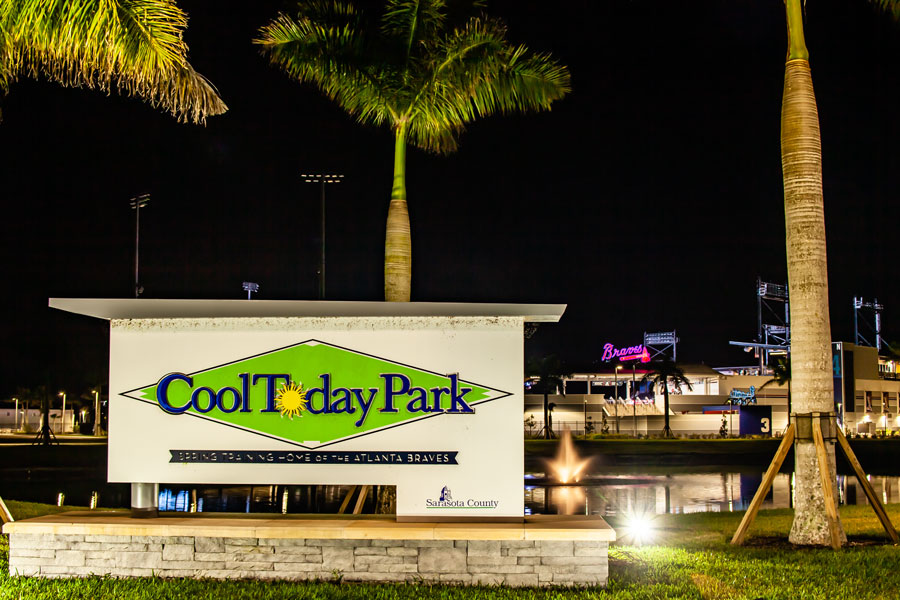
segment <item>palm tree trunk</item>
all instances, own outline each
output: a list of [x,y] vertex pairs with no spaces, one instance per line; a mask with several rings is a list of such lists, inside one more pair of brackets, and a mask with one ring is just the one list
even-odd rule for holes
[[[816,103],[803,33],[801,0],[785,0],[790,52],[786,63],[781,128],[781,135],[786,231],[786,242],[791,320],[791,359],[792,379],[797,389],[792,402],[797,413],[833,412],[834,408],[830,345],[831,341],[828,298],[826,251],[820,137]],[[799,545],[830,545],[828,521],[814,443],[809,439],[795,442],[795,514],[789,540]],[[826,441],[829,457],[830,477],[835,480],[834,443]],[[846,539],[839,521],[840,538]]]
[[543,408],[544,430],[544,439],[550,439],[551,437],[549,426],[549,404],[548,393],[545,391],[543,395]]
[[788,421],[790,421],[790,415],[792,411],[791,388],[791,381],[789,378],[787,384],[788,385],[787,394]]
[[663,433],[664,437],[670,437],[671,435],[669,412],[669,401],[668,382],[664,380],[663,384],[664,398],[664,424],[665,422]]
[[[385,249],[385,301],[410,302],[411,265],[411,237],[407,203],[405,178],[406,142],[406,124],[402,123],[395,132],[394,173],[390,204],[387,219]],[[378,503],[380,513],[396,513],[396,486],[382,486],[379,494]]]
[[407,203],[405,178],[406,142],[406,123],[401,123],[395,133],[394,171],[392,191],[388,214],[385,248],[385,301],[409,302],[410,298],[411,274],[411,237]]

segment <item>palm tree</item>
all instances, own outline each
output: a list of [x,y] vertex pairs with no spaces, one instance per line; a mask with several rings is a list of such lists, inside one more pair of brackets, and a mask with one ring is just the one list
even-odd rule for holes
[[545,440],[553,437],[551,421],[551,412],[555,406],[549,403],[549,395],[559,393],[565,395],[563,380],[567,375],[561,362],[555,354],[535,360],[529,360],[526,364],[526,374],[533,377],[537,376],[538,380],[532,390],[543,395],[543,432]]
[[186,58],[188,49],[181,36],[187,25],[187,15],[170,0],[71,0],[50,2],[46,0],[3,0],[0,4],[0,93],[8,93],[9,85],[21,76],[37,77],[41,75],[64,86],[96,88],[108,92],[114,90],[141,98],[152,105],[168,111],[180,121],[204,123],[207,116],[223,114],[227,109],[212,85],[191,67]]
[[409,301],[411,280],[411,241],[406,189],[406,144],[440,154],[454,151],[464,126],[480,116],[518,111],[546,110],[570,90],[568,69],[554,62],[549,55],[530,53],[525,46],[510,44],[506,39],[506,28],[500,21],[483,16],[472,17],[452,28],[445,0],[387,0],[380,18],[364,13],[352,3],[339,0],[308,0],[301,2],[296,18],[281,14],[260,30],[257,43],[272,63],[300,82],[311,83],[364,125],[389,125],[394,136],[394,174],[386,228],[385,257],[385,299],[389,301]]
[[787,405],[788,415],[790,416],[792,408],[791,397],[791,369],[789,356],[784,356],[777,359],[773,367],[773,377],[761,385],[759,391],[770,385],[775,384],[781,386],[787,386]]
[[669,423],[669,383],[672,383],[678,390],[683,384],[690,390],[692,390],[691,383],[684,374],[683,370],[677,366],[675,362],[668,359],[649,363],[649,370],[641,379],[641,383],[650,382],[654,383],[657,389],[662,388],[664,397],[664,428],[662,433],[664,437],[671,437],[672,434]]
[[[785,0],[788,42],[781,124],[781,151],[783,172],[789,293],[791,301],[791,344],[794,405],[800,414],[816,412],[833,413],[834,407],[831,367],[831,339],[829,314],[821,150],[818,116],[803,28],[803,0]],[[792,543],[800,545],[830,545],[830,536],[815,448],[812,440],[797,440],[795,444],[795,515],[789,538]],[[876,4],[900,18],[900,0],[870,0]],[[834,442],[826,441],[829,456],[830,478],[835,479]],[[839,519],[837,525],[841,538],[845,539]]]

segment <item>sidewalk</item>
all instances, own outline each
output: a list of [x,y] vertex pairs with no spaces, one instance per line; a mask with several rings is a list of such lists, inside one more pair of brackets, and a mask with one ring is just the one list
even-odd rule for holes
[[[62,445],[82,444],[95,445],[107,445],[107,436],[92,436],[73,433],[66,434],[56,434],[56,440]],[[0,436],[0,445],[8,444],[17,445],[31,445],[37,434],[38,433],[2,433]]]

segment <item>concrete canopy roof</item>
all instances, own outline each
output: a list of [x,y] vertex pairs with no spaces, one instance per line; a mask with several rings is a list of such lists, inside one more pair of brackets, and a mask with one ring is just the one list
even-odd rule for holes
[[103,319],[209,318],[303,317],[521,317],[528,322],[558,322],[566,308],[566,304],[529,304],[343,301],[251,300],[142,299],[136,298],[117,299],[101,298],[49,298],[49,306],[55,309]]

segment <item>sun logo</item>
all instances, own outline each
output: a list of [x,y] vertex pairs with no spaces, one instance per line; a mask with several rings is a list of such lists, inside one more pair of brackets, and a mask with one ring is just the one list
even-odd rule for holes
[[276,409],[280,411],[282,418],[286,415],[292,420],[294,416],[301,416],[307,405],[306,392],[302,392],[302,382],[296,382],[291,381],[279,390],[276,396]]

